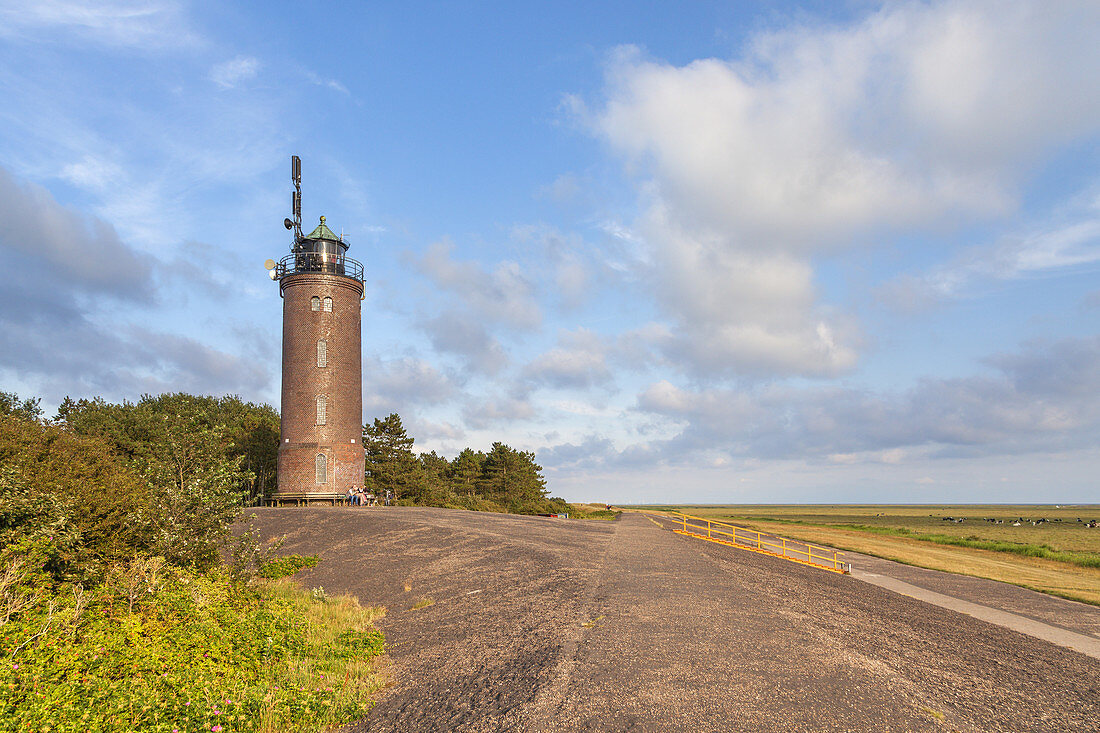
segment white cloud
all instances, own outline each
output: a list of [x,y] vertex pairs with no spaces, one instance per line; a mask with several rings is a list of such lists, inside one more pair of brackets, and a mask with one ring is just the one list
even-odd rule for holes
[[994,245],[973,247],[964,251],[950,261],[923,274],[901,276],[883,287],[884,297],[893,304],[908,308],[945,299],[970,296],[977,289],[991,281],[1007,281],[1094,269],[1100,261],[1100,201],[1093,197],[1079,197],[1077,201],[1055,220],[1026,234],[1006,236]]
[[490,271],[471,261],[459,261],[452,258],[453,246],[450,242],[442,241],[431,245],[423,256],[415,261],[419,269],[440,288],[450,292],[467,307],[484,320],[495,323],[501,323],[517,329],[530,329],[540,326],[542,315],[534,296],[534,285],[522,272],[519,264],[513,261],[501,261]]
[[61,178],[77,187],[92,191],[103,192],[124,177],[123,171],[116,163],[90,154],[85,154],[79,162],[67,164],[63,167],[60,173]]
[[491,336],[478,320],[469,316],[452,312],[444,312],[437,316],[422,321],[419,325],[429,337],[434,349],[440,354],[455,354],[461,358],[468,372],[489,375],[497,375],[509,362],[509,358],[498,340]]
[[646,229],[657,244],[653,276],[657,296],[675,320],[677,327],[654,343],[668,358],[692,372],[718,376],[790,374],[833,376],[851,369],[857,361],[858,331],[850,321],[815,304],[812,267],[803,258],[780,251],[765,252],[737,247],[719,237],[694,235],[672,224],[664,206],[651,208]]
[[644,59],[635,48],[621,48],[609,64],[606,98],[592,112],[571,101],[579,116],[642,174],[638,198],[644,212],[635,228],[614,230],[640,234],[653,252],[652,276],[662,305],[676,324],[677,342],[670,351],[690,370],[707,374],[798,374],[828,377],[855,365],[860,341],[854,325],[818,306],[811,258],[886,232],[940,227],[964,220],[999,215],[1013,208],[1023,174],[1040,155],[1100,128],[1100,99],[1093,77],[1100,60],[1094,32],[1100,23],[1100,7],[1094,3],[1004,4],[962,0],[934,4],[892,3],[852,27],[802,27],[757,37],[747,57],[731,61],[705,58],[682,67]]
[[134,250],[122,242],[114,228],[101,219],[84,216],[60,205],[46,189],[29,182],[21,183],[0,167],[0,253],[8,263],[8,273],[23,272],[22,279],[28,278],[28,266],[16,267],[11,259],[17,255],[25,258],[35,270],[42,269],[44,276],[56,279],[56,286],[66,290],[108,294],[125,299],[149,300],[153,259]]
[[405,357],[400,359],[386,360],[376,358],[365,360],[363,367],[363,406],[366,415],[383,416],[392,412],[407,412],[410,408],[443,403],[454,395],[455,387],[449,378],[427,362],[413,357]]
[[254,57],[238,56],[215,65],[211,70],[210,77],[213,82],[223,89],[231,89],[238,86],[242,82],[255,78],[261,67],[261,62]]
[[350,95],[350,92],[344,84],[337,80],[333,79],[325,79],[311,71],[305,71],[305,75],[309,82],[315,85],[327,88],[341,93],[345,95]]
[[524,369],[524,375],[536,383],[558,388],[574,388],[583,389],[609,382],[613,376],[606,362],[607,343],[601,336],[582,327],[575,332],[564,332],[559,337],[559,346],[533,359]]
[[[0,371],[12,370],[49,402],[58,403],[65,393],[78,394],[77,389],[115,399],[135,398],[143,392],[175,391],[255,393],[267,390],[272,378],[267,359],[220,350],[200,340],[147,327],[163,262],[131,248],[108,223],[61,206],[47,189],[15,179],[0,167],[0,269],[15,276],[0,279]],[[252,334],[236,338],[239,351],[254,351]]]
[[754,389],[686,389],[661,379],[638,394],[637,411],[675,421],[680,426],[676,437],[649,445],[651,459],[690,464],[694,455],[719,450],[744,458],[822,460],[836,464],[877,463],[895,465],[918,459],[937,459],[962,456],[1016,455],[1034,452],[1076,450],[1093,446],[1100,437],[1100,337],[1027,343],[1017,352],[987,358],[992,373],[964,378],[923,380],[907,391],[880,394],[849,388],[795,388],[772,385]]
[[178,2],[145,0],[99,0],[91,3],[78,0],[35,0],[31,3],[17,0],[1,0],[0,5],[0,37],[31,42],[40,41],[42,32],[58,31],[77,39],[117,48],[128,48],[154,52],[193,44],[197,41]]
[[529,400],[519,397],[498,396],[472,397],[462,411],[462,416],[464,424],[474,429],[479,430],[505,423],[512,423],[517,421],[530,419],[535,416],[535,409]]

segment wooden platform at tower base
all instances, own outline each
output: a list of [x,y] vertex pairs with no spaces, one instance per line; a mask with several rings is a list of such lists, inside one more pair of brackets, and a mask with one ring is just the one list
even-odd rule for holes
[[301,506],[316,503],[334,505],[343,505],[345,501],[345,495],[341,493],[325,492],[303,492],[301,493],[284,493],[276,494],[266,499],[265,505],[277,507],[285,505]]

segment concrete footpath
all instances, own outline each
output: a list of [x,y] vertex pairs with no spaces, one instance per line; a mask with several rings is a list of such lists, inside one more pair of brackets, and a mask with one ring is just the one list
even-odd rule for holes
[[1058,625],[1039,620],[1032,615],[1020,615],[989,604],[989,596],[981,596],[987,603],[977,603],[941,593],[880,573],[869,572],[857,566],[852,569],[851,577],[924,602],[948,609],[1070,649],[1100,660],[1100,638],[1070,630],[1066,626],[1091,627],[1093,619],[1100,619],[1100,608],[1035,593],[1038,598],[1027,598],[1025,607],[1035,615],[1058,618]]

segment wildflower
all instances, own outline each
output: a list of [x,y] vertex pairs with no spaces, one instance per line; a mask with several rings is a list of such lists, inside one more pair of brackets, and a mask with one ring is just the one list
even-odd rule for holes
[[210,730],[214,733],[220,733],[223,729],[224,728],[220,725],[214,725]]
[[20,665],[17,663],[13,665],[13,670],[18,670]]

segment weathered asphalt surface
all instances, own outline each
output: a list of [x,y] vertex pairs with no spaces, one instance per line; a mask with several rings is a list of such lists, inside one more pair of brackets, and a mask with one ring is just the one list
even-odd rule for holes
[[[381,626],[387,637],[395,681],[368,718],[347,731],[1032,731],[1100,731],[1100,662],[1076,652],[852,579],[777,559],[672,534],[641,515],[626,515],[617,522],[586,522],[425,509],[284,508],[257,510],[257,525],[266,535],[287,535],[284,551],[320,554],[323,563],[299,576],[307,586],[354,593],[363,603],[388,607]],[[435,603],[415,611],[411,606],[427,596]]]

